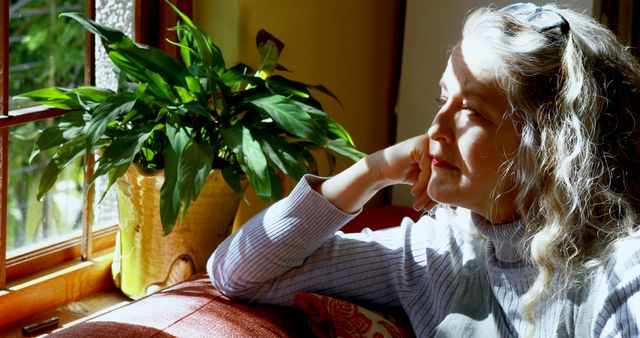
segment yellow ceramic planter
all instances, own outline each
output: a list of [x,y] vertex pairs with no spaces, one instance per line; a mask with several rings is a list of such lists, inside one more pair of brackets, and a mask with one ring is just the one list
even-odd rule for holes
[[170,235],[163,237],[159,206],[160,190],[164,180],[163,172],[146,173],[133,164],[124,176],[117,181],[120,227],[113,267],[114,281],[127,296],[135,299],[181,281],[196,273],[204,270],[206,261],[213,251],[226,236],[233,221],[240,198],[226,183],[219,171],[214,171],[209,177],[200,195],[191,206],[182,224],[177,223]]

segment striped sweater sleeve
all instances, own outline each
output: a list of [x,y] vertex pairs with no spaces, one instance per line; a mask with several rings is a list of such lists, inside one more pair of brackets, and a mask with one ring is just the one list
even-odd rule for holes
[[265,290],[274,284],[286,272],[303,264],[307,257],[317,250],[324,241],[355,216],[342,212],[312,189],[313,185],[320,182],[321,178],[307,175],[299,182],[290,195],[253,217],[236,232],[220,244],[207,263],[207,269],[214,286],[224,294],[231,297],[268,303],[292,303],[293,298],[273,290],[266,296]]
[[[451,292],[451,269],[460,263],[460,257],[438,250],[429,250],[432,262],[428,264],[425,260],[427,252],[425,245],[439,232],[444,247],[450,245],[450,236],[431,226],[419,227],[407,218],[401,226],[377,231],[365,231],[354,234],[344,234],[336,230],[354,217],[339,210],[309,186],[319,181],[317,177],[306,176],[287,198],[275,204],[252,219],[237,232],[222,243],[214,253],[207,264],[208,271],[214,286],[227,296],[255,302],[282,305],[292,305],[295,293],[299,291],[315,292],[362,303],[413,308],[415,301],[433,305],[447,303]],[[432,268],[439,273],[437,286],[428,281]],[[431,318],[429,314],[418,311],[425,318]]]

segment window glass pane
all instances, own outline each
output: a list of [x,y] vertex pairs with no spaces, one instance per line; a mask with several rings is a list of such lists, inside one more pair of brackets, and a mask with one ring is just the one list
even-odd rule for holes
[[[127,0],[95,0],[95,21],[101,24],[118,29],[130,37],[134,37],[134,25],[133,27],[135,7],[134,7],[135,1]],[[113,70],[112,62],[107,55],[98,37],[95,37],[95,82],[96,86],[104,88],[109,88],[113,90],[117,89],[117,77]]]
[[105,191],[108,184],[108,180],[106,176],[102,176],[97,179],[94,185],[95,197],[93,225],[93,229],[94,231],[114,225],[118,224],[118,212],[116,192],[117,188],[117,183],[113,185],[104,198],[99,204],[98,201]]
[[[70,87],[82,85],[84,81],[84,51],[85,37],[83,28],[78,24],[74,22],[70,24],[70,19],[57,17],[60,13],[73,11],[84,13],[86,0],[11,0],[9,12],[10,18],[10,50],[9,61],[10,96],[14,96],[27,91],[53,86]],[[10,110],[22,108],[30,104],[21,101],[11,100]]]
[[82,211],[83,199],[82,186],[83,182],[82,159],[78,159],[61,172],[57,181],[47,195],[40,202],[36,198],[40,177],[51,157],[49,153],[42,153],[36,156],[29,165],[29,157],[39,130],[53,121],[49,120],[28,123],[10,128],[8,175],[8,212],[7,239],[8,257],[60,240],[73,234],[80,234],[82,221]]
[[[115,28],[123,32],[130,37],[134,36],[133,18],[134,16],[134,1],[126,0],[95,0],[95,21],[107,26]],[[103,200],[99,204],[97,203],[107,187],[107,177],[101,177],[96,180],[95,187],[95,197],[93,227],[94,231],[102,228],[118,224],[118,214],[116,192],[116,183],[111,189]],[[113,69],[114,68],[111,61],[106,54],[100,40],[96,36],[95,45],[95,78],[96,86],[116,90],[117,86],[117,77]]]

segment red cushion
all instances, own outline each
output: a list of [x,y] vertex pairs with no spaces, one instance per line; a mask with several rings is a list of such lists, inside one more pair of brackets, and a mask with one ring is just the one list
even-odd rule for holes
[[219,293],[213,286],[205,274],[199,274],[191,280],[181,283],[110,312],[53,334],[56,337],[224,337],[307,337],[312,335],[307,326],[305,317],[301,312],[291,308],[264,305],[246,304],[233,301]]
[[364,210],[351,221],[344,226],[341,230],[346,233],[359,232],[365,228],[369,228],[372,230],[377,230],[400,225],[403,218],[406,217],[412,218],[415,223],[420,218],[421,214],[411,208],[392,205],[382,207],[367,209]]
[[308,322],[316,337],[329,338],[337,337],[348,338],[394,338],[415,337],[407,317],[401,312],[386,311],[382,312],[368,309],[356,304],[340,299],[308,292],[298,292],[295,297],[295,305],[309,315]]

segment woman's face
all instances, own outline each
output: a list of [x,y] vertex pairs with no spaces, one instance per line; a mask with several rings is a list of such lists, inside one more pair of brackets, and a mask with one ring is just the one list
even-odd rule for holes
[[513,179],[508,178],[500,188],[494,192],[503,163],[515,153],[520,141],[520,136],[512,121],[504,116],[508,106],[504,93],[498,86],[495,79],[496,67],[495,57],[487,44],[481,39],[471,39],[467,38],[453,51],[440,82],[441,89],[440,108],[428,132],[430,139],[429,153],[432,157],[431,176],[428,188],[429,196],[436,201],[469,209],[481,215],[496,225],[517,219]]

